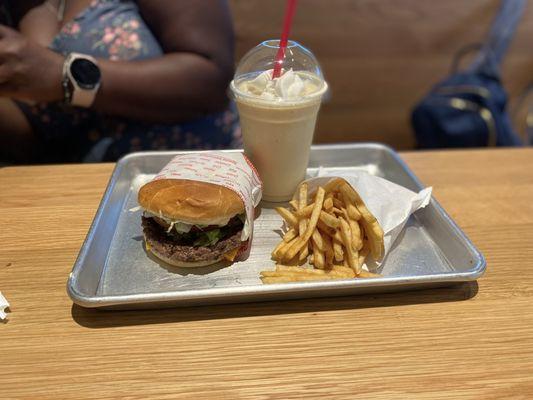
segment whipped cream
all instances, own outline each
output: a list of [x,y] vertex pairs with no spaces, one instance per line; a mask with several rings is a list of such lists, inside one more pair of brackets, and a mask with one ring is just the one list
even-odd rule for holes
[[279,101],[292,101],[302,99],[318,90],[316,82],[313,82],[312,78],[305,73],[299,73],[295,72],[291,69],[284,72],[280,77],[272,79],[273,70],[271,69],[263,72],[251,80],[242,82],[239,86],[239,90],[247,94],[255,96],[266,100]]

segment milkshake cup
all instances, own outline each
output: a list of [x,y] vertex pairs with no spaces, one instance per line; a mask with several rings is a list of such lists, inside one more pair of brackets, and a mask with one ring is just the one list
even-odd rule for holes
[[230,86],[238,109],[244,144],[245,155],[250,159],[258,171],[263,183],[263,199],[270,202],[281,202],[290,200],[297,186],[305,177],[317,116],[323,95],[327,89],[319,64],[311,52],[296,42],[289,41],[286,50],[280,78],[272,78],[276,54],[279,48],[279,40],[270,40],[262,43],[246,54],[239,64],[233,81]]

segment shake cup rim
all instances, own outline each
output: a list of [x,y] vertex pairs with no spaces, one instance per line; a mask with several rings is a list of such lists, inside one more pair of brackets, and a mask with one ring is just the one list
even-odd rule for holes
[[231,91],[233,92],[234,98],[239,97],[251,100],[260,103],[271,106],[277,106],[284,107],[290,105],[295,105],[314,101],[318,98],[322,96],[328,89],[328,85],[326,81],[322,81],[322,85],[320,89],[304,97],[297,100],[272,100],[266,99],[246,93],[238,89],[235,84],[235,79],[233,79],[230,84]]

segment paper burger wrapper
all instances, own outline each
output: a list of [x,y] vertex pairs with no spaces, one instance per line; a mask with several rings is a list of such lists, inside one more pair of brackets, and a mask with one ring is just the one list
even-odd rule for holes
[[245,252],[249,249],[253,235],[254,210],[262,198],[262,183],[258,174],[253,165],[243,153],[237,152],[206,151],[202,152],[180,154],[176,156],[157,174],[153,180],[168,179],[179,179],[211,183],[225,187],[235,192],[244,202],[246,218],[240,241],[249,241]]
[[323,174],[319,170],[319,176],[305,181],[308,185],[308,193],[313,194],[318,186],[323,186],[332,179],[339,177],[347,181],[357,193],[368,210],[376,219],[384,232],[383,241],[383,256],[379,259],[375,259],[369,256],[363,267],[368,270],[373,271],[380,266],[401,232],[409,218],[414,212],[428,205],[431,199],[432,187],[426,188],[417,193],[382,178],[375,176],[363,171],[357,171],[342,173]]

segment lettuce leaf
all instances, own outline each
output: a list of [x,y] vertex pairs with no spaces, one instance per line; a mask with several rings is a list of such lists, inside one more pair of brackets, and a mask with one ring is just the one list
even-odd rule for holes
[[193,225],[188,224],[180,222],[174,222],[173,225],[174,229],[179,233],[187,233],[192,229]]
[[222,232],[221,229],[214,229],[204,232],[202,232],[200,236],[194,241],[193,246],[210,246],[215,244],[220,240],[222,236]]

